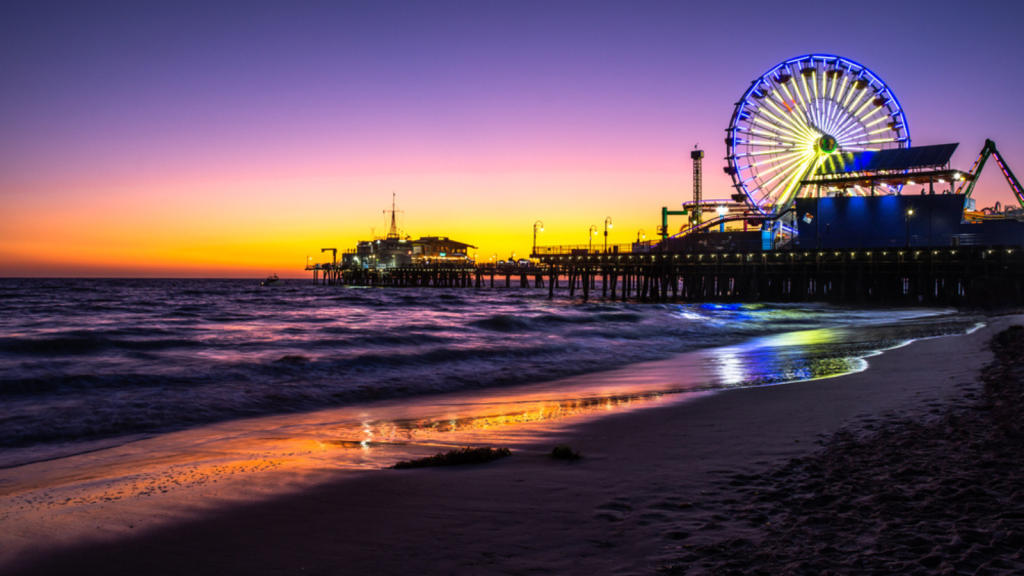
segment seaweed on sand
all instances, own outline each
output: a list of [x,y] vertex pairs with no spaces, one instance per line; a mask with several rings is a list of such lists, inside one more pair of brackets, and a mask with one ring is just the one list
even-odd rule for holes
[[460,449],[453,449],[446,453],[439,453],[433,456],[406,461],[401,461],[392,466],[393,469],[403,469],[470,464],[481,464],[512,455],[510,449],[506,447],[497,448],[487,447],[465,447]]
[[559,445],[554,448],[550,454],[552,458],[564,460],[577,460],[583,457],[578,452],[574,452],[568,445]]

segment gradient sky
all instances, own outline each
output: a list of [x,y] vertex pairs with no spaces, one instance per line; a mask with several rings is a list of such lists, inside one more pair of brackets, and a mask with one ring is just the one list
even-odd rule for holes
[[[676,206],[692,197],[690,150],[698,143],[705,151],[705,198],[728,197],[731,181],[723,172],[724,136],[734,105],[752,81],[784,59],[810,53],[840,54],[872,69],[892,88],[906,113],[914,145],[961,142],[953,166],[969,170],[986,137],[994,140],[1012,168],[1024,177],[1024,34],[1024,2],[901,1],[819,2],[546,2],[124,2],[6,2],[0,9],[0,276],[260,277],[270,273],[299,278],[308,255],[319,261],[322,247],[350,248],[386,226],[382,212],[396,192],[404,231],[414,236],[444,235],[476,245],[481,259],[529,253],[534,220],[545,222],[538,244],[586,244],[588,227],[613,218],[612,243],[630,242],[642,227],[652,237],[663,206]],[[981,205],[1015,200],[993,165],[974,192]]]

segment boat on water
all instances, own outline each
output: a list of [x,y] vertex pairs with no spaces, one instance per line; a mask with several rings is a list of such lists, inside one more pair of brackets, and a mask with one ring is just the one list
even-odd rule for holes
[[267,287],[278,286],[283,285],[283,283],[276,274],[271,274],[266,280],[261,282],[260,286]]

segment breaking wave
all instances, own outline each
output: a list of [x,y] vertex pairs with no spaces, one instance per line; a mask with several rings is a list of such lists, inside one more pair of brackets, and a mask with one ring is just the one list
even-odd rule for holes
[[543,381],[655,359],[697,348],[729,344],[760,335],[825,327],[891,322],[923,317],[928,311],[864,311],[823,306],[715,305],[640,305],[629,303],[571,303],[547,300],[547,291],[520,288],[475,290],[418,289],[372,290],[339,289],[288,281],[281,289],[262,290],[255,281],[199,280],[0,280],[0,446],[12,447],[172,430],[239,417],[308,410],[361,401]]

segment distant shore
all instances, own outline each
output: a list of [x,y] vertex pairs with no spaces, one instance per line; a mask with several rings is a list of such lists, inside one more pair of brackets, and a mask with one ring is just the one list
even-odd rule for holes
[[[200,519],[138,535],[56,552],[41,547],[12,568],[16,574],[49,574],[71,571],[78,574],[351,573],[406,574],[489,573],[649,573],[659,569],[679,573],[719,569],[714,550],[750,546],[771,538],[772,505],[754,506],[761,494],[781,486],[771,474],[796,474],[801,458],[809,461],[882,430],[894,435],[893,421],[933,424],[954,408],[981,395],[980,371],[994,359],[986,343],[999,330],[1022,319],[1002,316],[969,335],[922,340],[869,359],[867,371],[831,379],[718,392],[681,403],[610,416],[573,427],[558,440],[584,455],[576,462],[549,459],[550,445],[520,446],[510,458],[480,466],[373,472],[268,501],[209,511]],[[814,485],[825,493],[828,481],[817,479]]]

